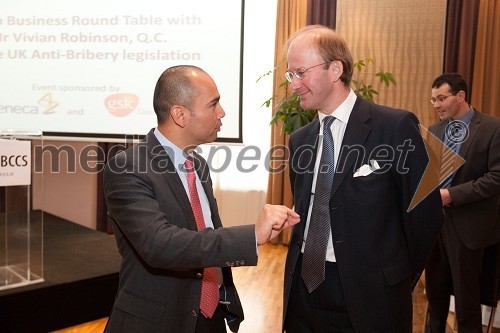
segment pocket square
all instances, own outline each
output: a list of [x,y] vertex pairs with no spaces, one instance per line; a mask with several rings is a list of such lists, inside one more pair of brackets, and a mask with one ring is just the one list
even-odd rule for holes
[[368,175],[381,168],[376,160],[370,160],[370,166],[369,164],[365,164],[361,166],[358,170],[356,170],[353,176],[353,177],[357,177],[368,176]]

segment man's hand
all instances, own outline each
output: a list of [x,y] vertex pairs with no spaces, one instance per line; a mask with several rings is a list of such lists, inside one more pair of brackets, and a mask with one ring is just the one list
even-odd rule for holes
[[260,245],[264,244],[278,235],[283,230],[296,224],[300,221],[300,216],[290,208],[282,205],[274,205],[266,204],[259,217],[256,224],[256,228],[257,244]]
[[445,206],[450,205],[452,202],[452,200],[448,189],[440,189],[440,192],[442,201],[442,205]]

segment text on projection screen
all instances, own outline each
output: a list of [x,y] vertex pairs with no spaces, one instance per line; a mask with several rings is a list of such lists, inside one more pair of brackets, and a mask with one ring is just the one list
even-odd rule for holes
[[88,1],[82,2],[59,0],[41,1],[23,0],[3,0],[0,5],[0,83],[3,91],[0,100],[0,130],[9,129],[18,130],[33,129],[57,133],[80,133],[114,135],[144,135],[157,124],[152,104],[153,92],[158,77],[167,67],[183,64],[191,64],[205,69],[214,79],[221,95],[221,104],[226,112],[219,138],[239,138],[240,109],[242,1],[226,0],[155,1],[151,0],[135,1]]

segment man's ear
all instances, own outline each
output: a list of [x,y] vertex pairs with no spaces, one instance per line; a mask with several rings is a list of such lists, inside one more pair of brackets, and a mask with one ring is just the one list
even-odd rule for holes
[[185,125],[186,120],[185,117],[185,112],[186,110],[181,106],[174,105],[171,109],[170,114],[170,116],[174,123],[181,127],[184,127]]
[[465,92],[462,90],[460,90],[456,95],[459,99],[460,102],[465,101]]
[[343,72],[343,67],[342,62],[336,60],[332,62],[331,65],[332,66],[335,79],[334,82],[337,82],[340,78]]

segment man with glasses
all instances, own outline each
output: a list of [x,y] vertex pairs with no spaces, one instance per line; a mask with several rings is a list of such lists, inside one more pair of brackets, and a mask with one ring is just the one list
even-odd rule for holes
[[447,73],[437,77],[432,84],[432,93],[431,102],[438,114],[440,122],[431,126],[429,130],[446,144],[451,143],[452,149],[465,160],[464,164],[454,173],[440,184],[440,192],[446,217],[444,225],[426,268],[426,292],[429,303],[429,328],[431,333],[444,333],[450,304],[450,294],[455,295],[455,309],[459,332],[482,332],[482,319],[480,301],[480,277],[485,248],[500,243],[500,119],[479,112],[468,104],[468,87],[463,77],[455,73]]
[[417,116],[407,111],[394,109],[370,103],[355,94],[351,88],[353,60],[345,42],[336,32],[328,27],[313,25],[300,29],[287,42],[287,56],[288,68],[286,76],[292,90],[299,95],[301,108],[318,110],[318,118],[293,133],[290,138],[290,177],[296,210],[302,221],[293,228],[286,262],[284,288],[284,330],[289,333],[336,332],[399,333],[412,331],[412,291],[419,279],[440,229],[443,219],[438,190],[433,191],[414,207],[410,205],[429,161],[419,129]]

